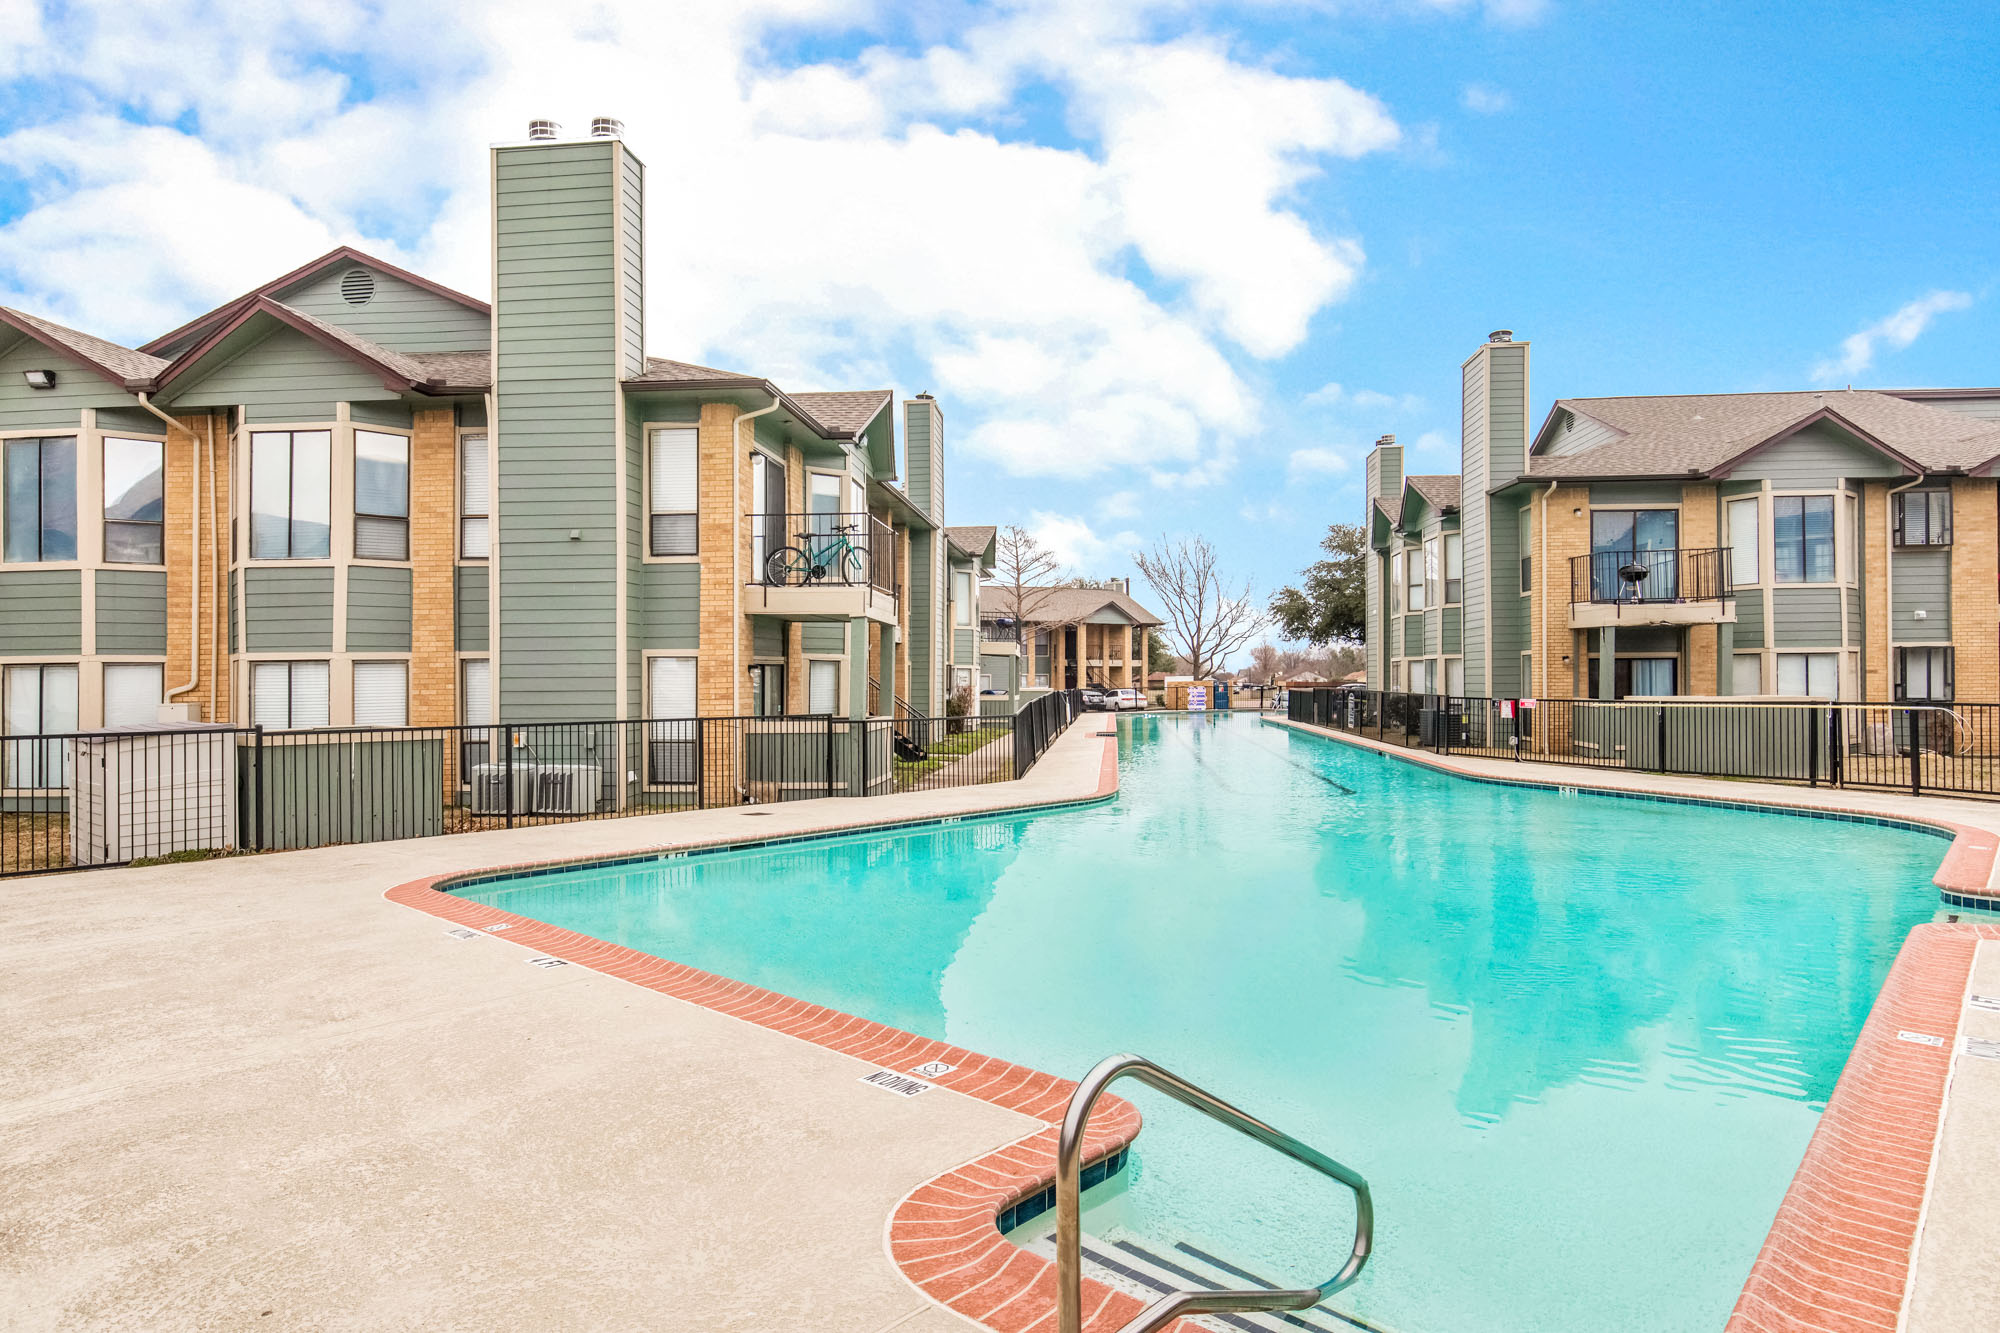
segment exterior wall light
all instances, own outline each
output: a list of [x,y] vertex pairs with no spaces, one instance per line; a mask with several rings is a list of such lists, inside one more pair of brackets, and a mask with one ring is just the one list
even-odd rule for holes
[[56,371],[44,369],[31,369],[24,371],[24,377],[31,388],[38,390],[52,389],[56,385],[57,376]]

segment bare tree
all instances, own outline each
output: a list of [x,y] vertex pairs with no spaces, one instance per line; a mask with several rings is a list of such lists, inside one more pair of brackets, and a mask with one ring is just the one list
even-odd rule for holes
[[1032,626],[1039,627],[1058,589],[1062,563],[1031,534],[1017,525],[1009,525],[1000,531],[996,538],[995,585],[1005,591],[1015,623],[1016,643],[1022,642],[1022,634]]
[[1201,678],[1222,667],[1231,653],[1240,649],[1267,627],[1270,618],[1253,598],[1250,579],[1236,587],[1219,571],[1216,549],[1203,537],[1161,537],[1150,552],[1134,552],[1133,562],[1164,603],[1169,630],[1195,678]]
[[1267,684],[1276,680],[1280,673],[1281,651],[1273,644],[1266,642],[1257,645],[1251,652],[1251,674],[1257,682]]

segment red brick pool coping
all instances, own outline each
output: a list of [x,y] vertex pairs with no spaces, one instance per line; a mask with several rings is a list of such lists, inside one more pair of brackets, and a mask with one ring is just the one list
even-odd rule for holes
[[[1915,927],[1898,953],[1817,1126],[1728,1322],[1727,1333],[1848,1333],[1896,1329],[1903,1309],[1954,1056],[1960,1045],[1960,1023],[1979,939],[2000,939],[2000,925],[1931,923]],[[1742,800],[1732,794],[1717,800],[1779,811],[1823,811],[1931,825],[1955,835],[1933,882],[1945,892],[1991,899],[1996,833],[1932,816],[1907,816],[1819,803]],[[1286,720],[1282,724],[1461,776],[1487,778],[1429,756]],[[1525,773],[1491,780],[1687,799],[1686,792],[1592,783]],[[1906,1033],[1939,1039],[1936,1045],[1908,1039]]]
[[[919,1291],[963,1316],[1001,1333],[1055,1328],[1054,1264],[1005,1240],[995,1225],[999,1212],[1053,1184],[1057,1127],[1077,1084],[1049,1074],[647,954],[443,892],[441,886],[476,876],[608,859],[599,855],[457,871],[413,880],[386,891],[385,898],[459,925],[485,930],[505,925],[505,941],[899,1072],[938,1061],[955,1067],[928,1082],[1043,1121],[1043,1128],[919,1185],[896,1206],[887,1222],[885,1241],[891,1261]],[[1129,1145],[1140,1131],[1140,1115],[1130,1103],[1112,1095],[1101,1102],[1086,1137],[1085,1160],[1095,1163]],[[1002,803],[944,818],[972,817],[1098,801],[1117,793],[1116,731],[1105,732],[1095,790],[1073,798]],[[1138,1299],[1087,1279],[1084,1303],[1088,1333],[1112,1333],[1144,1308]],[[768,840],[741,835],[617,854],[689,850]],[[895,819],[867,819],[815,826],[805,837],[880,826]],[[1179,1333],[1206,1333],[1183,1319],[1172,1326]]]

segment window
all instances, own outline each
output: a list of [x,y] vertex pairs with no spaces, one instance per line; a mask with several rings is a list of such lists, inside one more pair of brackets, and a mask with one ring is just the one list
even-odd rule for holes
[[1524,507],[1519,512],[1520,590],[1523,595],[1532,592],[1532,508]]
[[1446,695],[1454,697],[1463,697],[1465,692],[1465,667],[1463,658],[1451,658],[1444,661],[1444,679],[1443,688]]
[[1447,605],[1462,603],[1463,581],[1463,547],[1462,534],[1445,534],[1443,540],[1444,586],[1444,600]]
[[973,673],[971,667],[956,667],[954,671],[954,692],[969,691],[972,687],[972,679]]
[[1731,695],[1758,696],[1763,693],[1762,672],[1762,655],[1758,653],[1739,653],[1732,656],[1731,673]]
[[331,503],[331,434],[325,431],[253,432],[251,439],[251,559],[324,559],[330,557]]
[[995,693],[994,678],[990,672],[982,672],[980,678],[980,689],[983,694]]
[[653,784],[685,784],[695,782],[698,767],[699,723],[693,720],[697,713],[697,660],[692,657],[655,657],[648,660],[647,685],[647,711],[649,716],[648,757],[649,781]]
[[[491,669],[490,659],[465,659],[460,666],[459,716],[461,724],[469,727],[483,727],[492,722]],[[493,762],[492,732],[468,730],[460,733],[461,765],[459,779],[461,785],[468,784],[478,766]]]
[[[1678,694],[1678,659],[1673,657],[1631,657],[1619,656],[1614,663],[1613,697],[1619,699],[1630,697],[1669,697]],[[1600,658],[1592,655],[1588,664],[1588,697],[1597,698]]]
[[490,515],[491,511],[491,459],[488,438],[484,433],[461,436],[459,467],[460,556],[467,559],[489,559],[491,551]]
[[1948,647],[1929,648],[1900,648],[1896,650],[1895,698],[1899,701],[1949,701],[1954,697],[1953,650]]
[[1755,496],[1727,501],[1726,514],[1730,552],[1730,572],[1732,586],[1755,585],[1761,583],[1759,528],[1759,499]]
[[359,727],[402,727],[407,725],[408,663],[401,661],[357,662],[353,664],[353,724]]
[[953,574],[952,592],[953,604],[953,624],[962,627],[971,625],[974,609],[971,571],[955,570]]
[[[23,665],[4,668],[5,730],[12,736],[35,736],[74,733],[78,728],[78,673],[76,665]],[[14,788],[54,788],[68,785],[67,743],[60,740],[10,741],[6,746],[5,785]]]
[[1439,605],[1441,570],[1440,540],[1434,536],[1423,543],[1424,578],[1427,606]]
[[[1591,600],[1596,601],[1644,600],[1671,601],[1678,597],[1678,511],[1669,509],[1636,510],[1594,510],[1591,514],[1592,553],[1591,566]],[[1627,573],[1642,573],[1642,577],[1628,578]]]
[[1830,495],[1807,496],[1777,496],[1772,500],[1774,536],[1774,580],[1780,583],[1813,583],[1834,581],[1834,497]]
[[354,505],[355,509],[355,556],[364,559],[405,560],[409,558],[409,439],[404,436],[358,429],[355,433]]
[[158,722],[160,706],[163,701],[163,666],[150,663],[111,663],[104,666],[104,726],[109,729],[149,725]]
[[673,427],[652,430],[649,448],[649,551],[653,556],[690,555],[697,553],[697,433],[693,427]]
[[12,439],[5,442],[4,466],[5,512],[5,559],[10,562],[68,561],[77,559],[75,438]]
[[1408,674],[1408,692],[1418,694],[1427,693],[1430,688],[1429,669],[1431,664],[1426,660],[1418,659],[1407,662]]
[[1423,577],[1422,552],[1417,549],[1410,549],[1403,554],[1402,558],[1406,563],[1407,610],[1413,613],[1423,611],[1426,605],[1426,590]]
[[104,558],[107,563],[162,564],[164,559],[163,441],[107,437],[104,441],[103,493],[104,505]]
[[1839,698],[1839,656],[1836,652],[1814,653],[1781,653],[1776,656],[1776,694],[1787,696],[1832,700]]
[[787,486],[785,466],[762,452],[752,454],[752,577],[763,577],[770,553],[787,544],[785,533]]
[[808,665],[808,713],[818,715],[836,713],[838,704],[839,662],[829,660],[813,660]]
[[251,688],[251,713],[254,724],[275,729],[293,729],[329,726],[329,666],[324,660],[298,662],[259,662],[252,665]]
[[1952,544],[1952,515],[1950,490],[1907,490],[1892,496],[1894,543],[1899,547],[1944,546]]
[[1389,557],[1391,596],[1391,615],[1403,614],[1402,600],[1404,563],[1400,552],[1396,552]]
[[1839,574],[1841,581],[1851,583],[1856,581],[1856,554],[1860,547],[1861,534],[1858,517],[1858,498],[1852,494],[1843,494],[1842,499],[1842,530],[1846,539],[1837,541]]
[[783,716],[786,710],[786,670],[782,664],[753,664],[749,669],[751,688],[751,711],[753,716]]

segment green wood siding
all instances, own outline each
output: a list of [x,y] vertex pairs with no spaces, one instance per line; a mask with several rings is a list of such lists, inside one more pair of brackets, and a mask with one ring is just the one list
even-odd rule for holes
[[490,651],[489,629],[490,619],[489,588],[489,568],[483,565],[457,565],[455,573],[455,639],[457,651],[480,652]]
[[[1894,587],[1891,643],[1950,643],[1951,610],[1950,549],[1896,551],[1892,561]],[[1914,614],[1919,609],[1927,613],[1923,620],[1917,620]]]
[[1733,479],[1771,480],[1777,489],[1835,489],[1841,479],[1851,477],[1890,477],[1902,475],[1902,467],[1823,421],[1805,429],[1745,461],[1728,475]]
[[500,515],[500,702],[509,716],[555,720],[607,717],[621,710],[615,694],[618,529],[617,480],[625,449],[617,434],[619,217],[613,171],[616,142],[500,148],[495,154],[497,490]]
[[934,649],[939,640],[933,625],[933,595],[936,545],[943,538],[939,532],[912,530],[910,537],[909,584],[904,595],[909,598],[910,674],[907,698],[914,710],[929,715],[936,713],[932,696],[932,681],[935,675]]
[[977,656],[976,645],[976,629],[953,629],[953,652],[952,661],[955,666],[973,665]]
[[288,327],[279,326],[234,356],[204,372],[191,371],[191,383],[173,385],[172,399],[176,409],[243,404],[251,422],[290,423],[333,422],[338,402],[397,399],[373,372]]
[[0,655],[73,655],[81,652],[81,572],[77,570],[40,570],[15,566],[0,569]]
[[349,404],[350,419],[357,424],[367,426],[371,425],[409,431],[413,425],[413,410],[409,404],[399,401],[385,400],[381,401],[356,401]]
[[785,653],[785,622],[775,617],[752,617],[753,639],[753,653],[760,658],[782,658]]
[[1774,589],[1772,630],[1775,648],[1809,647],[1820,648],[1839,646],[1841,640],[1840,604],[1841,589],[1831,586]]
[[96,650],[101,654],[165,655],[167,640],[167,608],[166,573],[148,570],[126,571],[99,570],[96,574]]
[[412,574],[409,569],[355,565],[348,569],[346,647],[349,652],[407,652],[411,650],[412,594]]
[[1594,483],[1589,488],[1590,504],[1596,506],[1678,507],[1683,501],[1683,488],[1679,482],[1622,482],[1618,483]]
[[839,622],[807,622],[802,627],[802,652],[811,655],[835,655],[844,654],[846,650],[846,624]]
[[294,567],[262,568],[252,567],[245,570],[245,616],[248,653],[290,652],[324,653],[333,651],[332,634],[334,571],[331,567]]
[[234,653],[240,651],[239,642],[239,604],[241,572],[232,572],[228,580],[228,634],[229,652]]
[[1735,594],[1737,617],[1734,634],[1734,645],[1737,650],[1761,649],[1764,645],[1764,594],[1760,588],[1738,589]]
[[[79,428],[83,409],[141,411],[151,426],[138,428],[156,436],[164,431],[163,423],[136,408],[134,396],[68,356],[21,335],[0,354],[0,421],[9,430],[43,430],[52,433],[75,433]],[[55,387],[45,390],[32,389],[25,383],[25,370],[44,369],[56,371]],[[136,428],[117,423],[116,429]]]
[[643,636],[645,648],[657,650],[697,651],[700,646],[700,563],[685,563],[644,565],[645,590]]
[[1415,658],[1424,656],[1424,616],[1420,613],[1403,616],[1403,642],[1402,657]]
[[[338,265],[300,285],[286,290],[278,300],[389,349],[410,352],[486,350],[490,338],[488,316],[368,265]],[[342,279],[354,268],[364,269],[374,280],[374,295],[364,305],[351,305],[341,294]]]
[[1461,653],[1464,645],[1461,608],[1445,608],[1441,613],[1441,636],[1440,651],[1445,655],[1457,655]]

